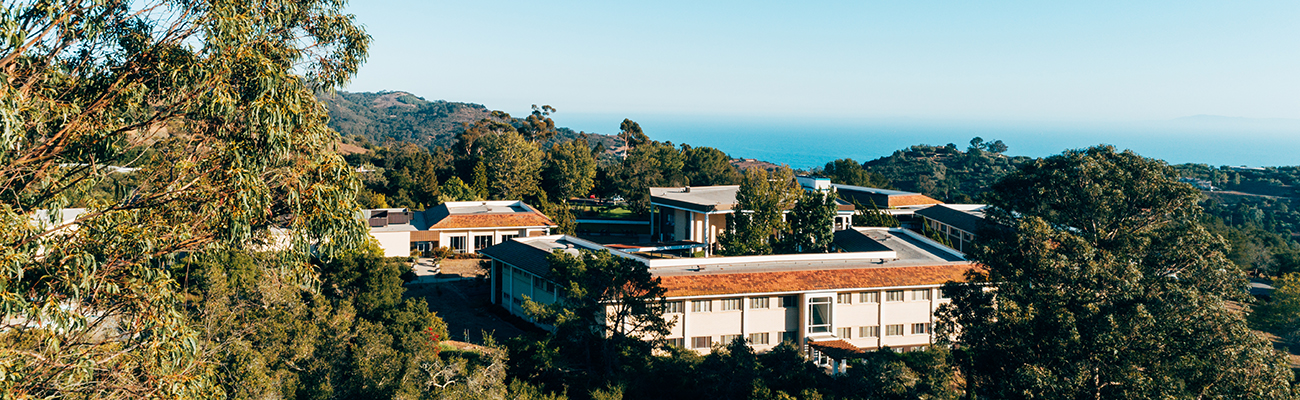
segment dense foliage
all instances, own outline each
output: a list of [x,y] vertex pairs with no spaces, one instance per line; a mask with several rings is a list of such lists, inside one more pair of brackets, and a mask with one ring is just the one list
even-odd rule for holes
[[[1010,157],[997,152],[987,151],[988,145],[973,140],[971,146],[964,152],[952,144],[942,146],[914,145],[907,149],[895,151],[892,155],[866,162],[864,166],[865,171],[882,176],[897,189],[922,193],[943,201],[954,203],[972,203],[979,202],[995,181],[1031,159],[1027,157]],[[834,168],[837,172],[844,169]]]
[[1228,268],[1223,242],[1199,224],[1198,191],[1176,180],[1175,171],[1163,163],[1103,146],[1071,151],[1027,164],[998,182],[990,193],[988,217],[1000,227],[981,232],[981,244],[971,255],[989,269],[969,276],[971,283],[946,285],[953,302],[940,308],[941,338],[950,334],[962,353],[962,372],[972,393],[998,398],[1295,398],[1285,358],[1258,334],[1247,329],[1242,313],[1229,307],[1229,301],[1245,300],[1245,277],[1239,270]]
[[[219,394],[217,370],[199,339],[200,333],[178,310],[182,294],[169,267],[182,253],[220,246],[243,247],[270,238],[271,227],[289,228],[283,240],[292,248],[279,267],[287,285],[311,284],[313,273],[306,261],[311,246],[327,257],[364,242],[365,228],[353,217],[356,180],[343,160],[328,149],[339,137],[325,126],[326,114],[313,95],[343,84],[364,58],[370,39],[336,1],[261,2],[156,0],[127,2],[8,0],[0,13],[0,142],[0,321],[0,394],[21,398],[190,398]],[[66,224],[58,211],[71,204],[87,208]]]

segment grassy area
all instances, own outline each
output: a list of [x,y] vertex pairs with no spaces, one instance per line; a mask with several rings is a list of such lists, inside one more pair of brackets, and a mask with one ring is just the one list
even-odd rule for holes
[[579,218],[598,218],[621,219],[636,219],[636,215],[629,209],[625,207],[603,208],[594,208],[580,207],[575,210],[575,215]]

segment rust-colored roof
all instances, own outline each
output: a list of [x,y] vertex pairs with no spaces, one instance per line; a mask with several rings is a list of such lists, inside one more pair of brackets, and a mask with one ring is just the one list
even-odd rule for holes
[[809,342],[809,346],[814,348],[820,351],[824,354],[834,359],[840,360],[864,353],[864,350],[853,345],[841,339],[835,339],[837,340],[817,341]]
[[548,217],[536,212],[526,213],[490,214],[455,215],[448,215],[427,229],[447,229],[493,227],[498,227],[557,226]]
[[941,284],[950,281],[963,281],[965,271],[975,268],[974,264],[958,264],[923,266],[874,267],[792,271],[685,275],[661,276],[661,286],[667,290],[666,297],[718,295],[730,294],[784,292],[854,288],[889,287]]
[[920,194],[916,194],[912,195],[899,195],[889,196],[889,207],[895,207],[919,205],[934,204],[943,204],[943,202]]

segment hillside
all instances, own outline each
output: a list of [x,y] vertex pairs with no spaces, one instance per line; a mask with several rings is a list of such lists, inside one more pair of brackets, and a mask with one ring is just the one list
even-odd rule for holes
[[[472,123],[487,117],[492,111],[483,105],[471,103],[451,102],[443,100],[429,101],[407,92],[397,91],[379,92],[338,92],[332,95],[319,95],[319,100],[327,105],[330,115],[329,126],[339,132],[345,139],[345,143],[357,136],[364,138],[361,142],[351,140],[354,144],[367,142],[380,145],[392,141],[413,143],[428,148],[453,145],[456,134],[464,130],[464,124]],[[558,133],[548,144],[584,137],[592,145],[601,144],[610,154],[621,142],[612,136],[581,132],[562,127],[557,129]],[[515,125],[520,126],[517,117]]]
[[462,124],[474,122],[486,117],[491,111],[479,104],[451,102],[441,100],[429,101],[405,92],[340,92],[330,95],[319,95],[319,100],[326,104],[330,114],[329,126],[348,139],[358,135],[373,143],[381,144],[390,140],[414,143],[427,147],[448,145],[452,143],[455,134],[464,129]]
[[1032,159],[1024,156],[1011,157],[995,152],[972,148],[962,151],[953,145],[943,146],[914,145],[906,149],[895,151],[892,155],[867,162],[863,166],[865,170],[883,175],[898,189],[923,193],[932,197],[946,201],[962,203],[977,202],[995,181],[1013,170],[1019,165]]

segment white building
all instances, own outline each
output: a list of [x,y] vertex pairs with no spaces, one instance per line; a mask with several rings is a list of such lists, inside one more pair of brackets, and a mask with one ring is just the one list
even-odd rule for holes
[[[932,329],[936,307],[948,301],[938,289],[947,281],[962,281],[965,272],[975,267],[958,253],[906,229],[888,228],[855,228],[836,232],[836,244],[847,251],[841,253],[727,257],[657,259],[609,248],[615,254],[644,262],[666,290],[667,320],[676,321],[666,339],[679,346],[706,353],[716,346],[742,337],[757,351],[769,350],[785,340],[802,345],[816,358],[821,348],[868,350],[886,347],[900,351],[923,349],[933,342]],[[491,283],[492,302],[519,316],[527,318],[521,307],[525,297],[544,303],[553,302],[558,292],[550,279],[546,255],[555,250],[604,249],[599,244],[576,238],[557,235],[518,240],[486,249],[482,253],[492,258]]]
[[425,251],[440,247],[448,247],[459,253],[474,253],[481,249],[519,237],[546,236],[556,225],[548,217],[521,201],[475,201],[471,202],[447,202],[425,211],[413,211],[403,208],[362,210],[360,217],[368,222],[371,235],[377,238],[387,257],[409,256],[413,250]]
[[[727,228],[726,221],[727,215],[735,212],[738,204],[737,197],[739,185],[725,186],[681,187],[650,187],[650,199],[653,212],[651,225],[652,235],[663,241],[691,241],[707,245],[706,254],[711,255],[718,238]],[[833,222],[833,229],[840,230],[851,227],[855,207],[850,203],[836,198],[837,213]],[[825,190],[815,186],[807,190]]]

